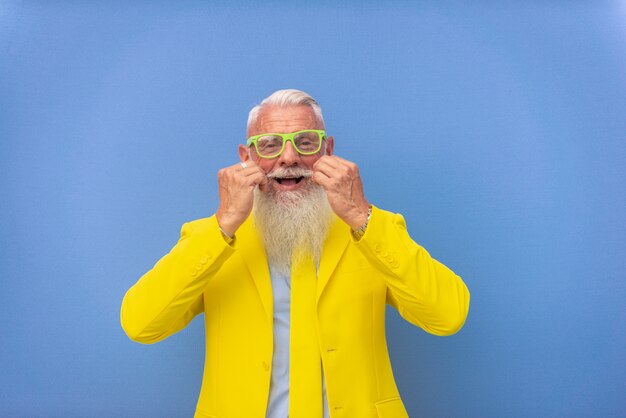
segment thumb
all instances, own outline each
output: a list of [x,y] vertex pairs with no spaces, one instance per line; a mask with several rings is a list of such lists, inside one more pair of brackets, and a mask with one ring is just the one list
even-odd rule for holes
[[266,176],[263,176],[263,180],[259,183],[259,188],[262,192],[266,192],[268,189],[269,184],[268,180]]

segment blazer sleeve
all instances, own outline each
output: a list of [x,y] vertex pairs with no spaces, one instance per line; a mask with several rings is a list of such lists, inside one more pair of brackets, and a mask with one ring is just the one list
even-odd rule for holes
[[232,246],[226,243],[221,234],[215,216],[187,223],[182,226],[179,241],[169,253],[159,260],[153,268],[141,277],[137,283],[130,288],[123,299],[120,316],[122,328],[131,339],[138,342],[149,344],[162,340],[184,328],[195,316],[203,311],[203,293],[212,276],[232,254],[235,250]]
[[469,310],[470,294],[464,282],[457,275],[444,265],[431,257],[427,251],[412,240],[407,231],[404,219],[401,215],[392,213],[373,207],[368,227],[362,238],[354,243],[378,270],[382,273],[387,285],[387,301],[398,310],[402,317],[432,334],[444,336],[456,333],[464,324]]

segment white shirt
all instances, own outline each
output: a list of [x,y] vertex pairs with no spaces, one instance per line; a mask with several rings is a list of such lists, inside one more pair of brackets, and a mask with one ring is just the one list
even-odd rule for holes
[[[290,277],[277,273],[270,265],[270,274],[274,303],[273,323],[274,339],[274,348],[272,362],[272,369],[267,413],[266,418],[287,418],[289,411],[289,352],[290,330],[290,294],[291,288]],[[329,411],[323,374],[322,371],[322,382],[324,418],[329,418]]]

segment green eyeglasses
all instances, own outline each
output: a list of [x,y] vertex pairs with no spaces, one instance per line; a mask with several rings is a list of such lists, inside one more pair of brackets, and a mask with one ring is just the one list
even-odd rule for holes
[[311,155],[319,152],[322,145],[322,141],[326,139],[324,130],[304,130],[286,134],[274,133],[269,133],[252,136],[246,140],[249,148],[253,143],[257,153],[261,158],[274,158],[279,156],[283,151],[287,141],[291,142],[297,152],[302,155]]

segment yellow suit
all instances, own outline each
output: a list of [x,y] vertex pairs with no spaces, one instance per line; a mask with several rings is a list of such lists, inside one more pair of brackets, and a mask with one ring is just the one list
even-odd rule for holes
[[[349,226],[338,219],[333,223],[324,247],[318,271],[313,307],[308,318],[293,318],[293,315],[309,315],[296,310],[292,299],[292,322],[316,324],[306,331],[318,344],[326,385],[330,413],[333,418],[403,417],[407,415],[395,384],[388,355],[385,334],[385,304],[389,303],[398,309],[403,318],[432,334],[449,335],[459,330],[464,323],[469,307],[469,293],[463,281],[446,267],[430,257],[428,253],[411,239],[402,216],[374,208],[365,235],[357,242],[351,237]],[[122,304],[121,315],[122,326],[131,339],[144,343],[155,343],[182,329],[199,313],[205,312],[206,357],[202,387],[195,417],[246,418],[265,417],[269,390],[273,348],[273,299],[268,267],[263,246],[250,218],[238,229],[236,241],[229,246],[221,236],[216,219],[212,217],[183,224],[180,239],[176,246],[128,291]],[[308,409],[317,412],[318,404]]]

